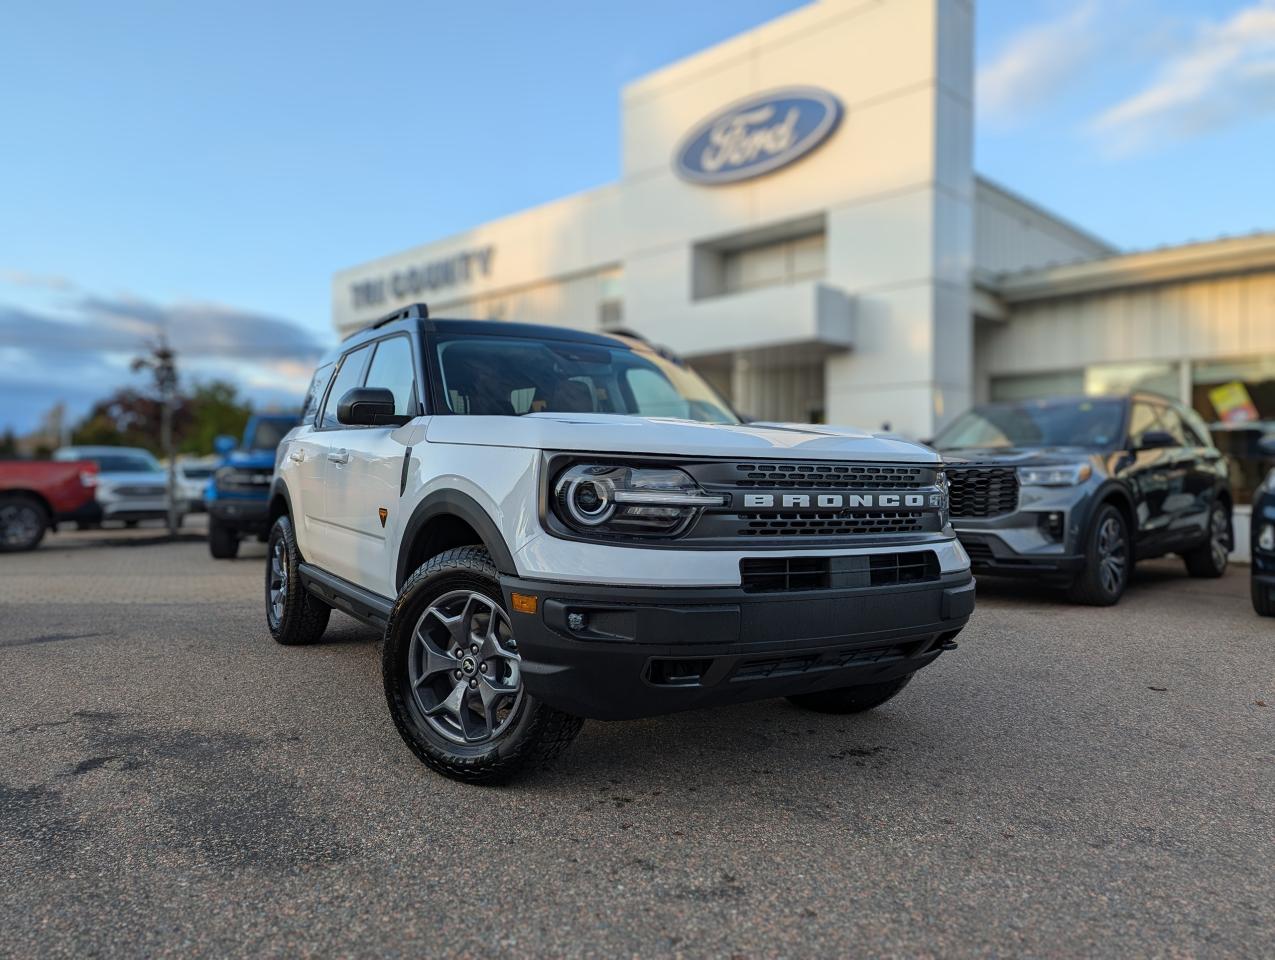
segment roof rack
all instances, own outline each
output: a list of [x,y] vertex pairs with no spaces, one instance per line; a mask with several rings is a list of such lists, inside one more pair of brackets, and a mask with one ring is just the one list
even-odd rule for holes
[[421,301],[406,306],[392,312],[348,334],[344,339],[348,339],[360,333],[381,327],[395,321],[413,319],[420,320],[429,319],[429,311],[427,305]]

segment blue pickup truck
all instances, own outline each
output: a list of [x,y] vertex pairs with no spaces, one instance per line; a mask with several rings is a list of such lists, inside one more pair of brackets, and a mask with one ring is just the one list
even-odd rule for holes
[[209,518],[209,546],[212,558],[229,559],[237,556],[241,540],[246,536],[255,536],[263,540],[268,532],[268,501],[275,463],[276,450],[281,440],[298,422],[297,415],[253,415],[247,422],[241,444],[232,436],[218,436],[214,446],[222,459],[209,480],[205,493],[205,503]]

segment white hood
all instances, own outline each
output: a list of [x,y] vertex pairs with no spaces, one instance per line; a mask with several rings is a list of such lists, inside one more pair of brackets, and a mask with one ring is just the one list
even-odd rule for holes
[[538,413],[521,416],[438,416],[431,418],[425,434],[428,442],[619,454],[628,453],[772,460],[840,460],[933,463],[941,459],[932,449],[897,438],[870,434],[845,427],[768,423],[724,425],[685,420],[585,413]]

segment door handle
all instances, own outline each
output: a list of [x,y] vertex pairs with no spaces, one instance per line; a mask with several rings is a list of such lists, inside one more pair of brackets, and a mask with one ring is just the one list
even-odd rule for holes
[[295,462],[302,462],[305,458],[305,454],[303,450],[295,449],[289,452],[289,459]]
[[332,462],[338,464],[344,464],[348,462],[349,458],[348,450],[344,449],[329,451],[326,458]]

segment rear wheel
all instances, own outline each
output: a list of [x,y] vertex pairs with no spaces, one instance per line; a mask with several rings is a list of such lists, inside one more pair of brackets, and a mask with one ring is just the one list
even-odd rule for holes
[[389,709],[404,741],[423,762],[442,775],[466,782],[491,782],[507,779],[551,761],[574,739],[584,721],[537,701],[523,689],[521,662],[509,615],[504,608],[497,572],[487,551],[479,546],[448,550],[422,565],[404,584],[387,627],[383,652],[383,678]]
[[1197,548],[1182,555],[1187,570],[1190,576],[1200,578],[1218,578],[1224,575],[1227,569],[1232,540],[1231,533],[1230,515],[1224,502],[1215,502],[1210,512],[1209,535],[1207,541]]
[[275,641],[284,645],[307,645],[319,642],[329,622],[331,608],[306,590],[299,575],[300,557],[291,523],[286,515],[275,521],[268,540],[265,585],[265,596],[268,626]]
[[900,693],[912,679],[912,673],[894,680],[875,684],[868,684],[790,696],[786,698],[793,704],[802,708],[824,713],[847,714],[863,712],[884,704]]
[[1251,599],[1253,608],[1258,615],[1265,617],[1275,617],[1275,588],[1254,578],[1251,581]]
[[50,519],[42,504],[35,500],[25,496],[10,495],[0,497],[0,552],[16,552],[34,549],[42,540],[49,525]]
[[236,557],[239,549],[240,540],[237,531],[217,521],[210,521],[208,538],[211,557],[218,559],[232,559]]
[[1108,503],[1100,506],[1091,525],[1086,544],[1084,569],[1069,588],[1069,597],[1074,602],[1089,605],[1102,606],[1113,605],[1119,601],[1125,590],[1132,565],[1132,553],[1128,529],[1124,515],[1113,505]]

